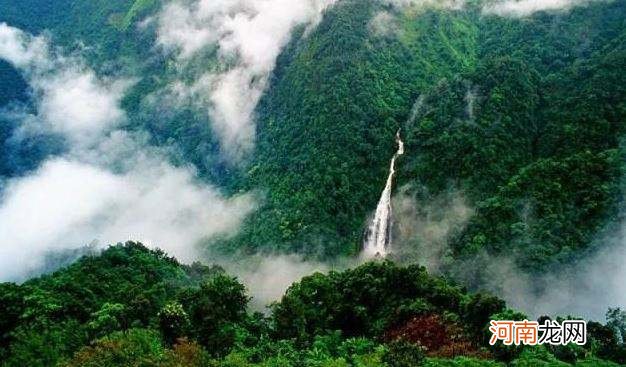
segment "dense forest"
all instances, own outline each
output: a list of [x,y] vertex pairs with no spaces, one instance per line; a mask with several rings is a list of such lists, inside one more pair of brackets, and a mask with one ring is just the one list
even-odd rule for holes
[[[624,1],[592,3],[566,12],[538,13],[521,19],[482,14],[479,2],[471,2],[462,10],[434,8],[406,11],[378,1],[341,1],[326,12],[322,21],[310,34],[299,28],[278,58],[267,89],[257,109],[257,147],[242,164],[228,164],[220,154],[219,142],[210,129],[209,117],[192,104],[180,106],[152,105],[146,100],[181,74],[188,80],[201,75],[202,70],[216,67],[214,50],[199,55],[181,72],[151,50],[156,31],[135,32],[127,25],[158,8],[155,1],[56,4],[50,10],[34,1],[1,5],[2,20],[35,32],[50,29],[54,40],[70,49],[82,41],[93,46],[84,51],[89,61],[105,74],[120,68],[146,75],[125,94],[123,104],[129,116],[126,129],[148,131],[154,144],[169,146],[173,162],[193,162],[201,176],[231,193],[257,189],[265,192],[263,206],[247,220],[238,236],[209,246],[222,252],[282,251],[304,253],[323,259],[359,252],[365,223],[378,198],[394,148],[394,134],[400,127],[407,141],[407,153],[400,163],[398,184],[424,200],[459,189],[476,212],[467,226],[450,240],[453,250],[449,260],[471,257],[480,251],[514,253],[523,268],[540,269],[555,263],[574,261],[579,251],[592,245],[593,235],[618,218],[624,156],[621,138],[624,132],[624,76],[625,50]],[[11,137],[12,122],[3,123],[3,174],[11,176],[33,168],[44,158],[64,150],[62,144],[46,135],[16,146]],[[2,102],[25,97],[24,80],[6,64],[2,63]],[[377,31],[373,21],[382,14],[391,17],[386,30]],[[75,14],[92,14],[88,21]]]
[[[626,305],[604,304],[606,320],[589,320],[586,346],[489,347],[487,326],[490,319],[532,319],[538,316],[506,304],[494,283],[523,274],[532,277],[558,274],[613,249],[615,242],[623,248],[626,222],[626,0],[564,1],[564,7],[516,13],[492,10],[506,0],[301,0],[309,7],[289,20],[284,1],[132,0],[0,0],[0,258],[0,362],[1,366],[501,366],[611,366],[625,363]],[[105,116],[114,108],[122,115],[93,142],[52,127],[45,114],[52,86],[64,91],[62,74],[86,76],[87,92],[110,92],[112,103],[96,113]],[[285,255],[336,269],[296,279],[280,299],[256,313],[250,302],[255,291],[224,268],[258,257],[272,258]],[[387,178],[399,131],[406,149],[396,162],[390,256],[368,262],[359,257],[369,222]],[[22,66],[8,34],[15,34],[34,61],[39,41],[46,44],[45,63]],[[20,276],[5,276],[19,251],[34,264]],[[243,31],[227,28],[247,21],[277,35],[254,39],[255,27]],[[53,181],[29,202],[23,194],[49,176],[67,180]],[[608,285],[624,283],[609,267],[600,279]],[[50,173],[59,166],[89,173],[89,177]],[[240,91],[219,90],[234,75]],[[237,129],[223,123],[224,116],[239,118]],[[91,196],[79,196],[89,184],[98,187]],[[251,128],[241,149],[238,139],[245,128]],[[277,17],[266,24],[257,18],[266,13]],[[548,315],[560,320],[588,315]],[[61,105],[62,112],[83,110]],[[214,106],[229,101],[224,112]]]
[[[365,218],[373,209],[386,177],[387,163],[395,149],[393,135],[402,127],[408,153],[400,160],[400,186],[408,185],[415,195],[427,198],[460,189],[476,212],[465,229],[452,239],[453,259],[468,257],[484,249],[492,253],[513,253],[521,266],[536,269],[555,262],[573,261],[577,253],[591,244],[592,236],[618,216],[624,155],[620,142],[624,131],[625,95],[623,70],[625,63],[625,3],[620,1],[574,9],[566,14],[538,14],[527,20],[482,16],[477,9],[460,12],[435,10],[397,15],[397,37],[375,34],[363,26],[383,7],[368,3],[345,1],[333,8],[306,42],[289,48],[281,57],[270,88],[260,107],[259,148],[250,171],[252,184],[268,186],[271,193],[266,206],[235,241],[235,246],[274,243],[284,248],[330,256],[359,252]],[[419,107],[411,117],[412,105],[419,99]]]
[[68,267],[19,285],[8,283],[0,284],[0,302],[3,312],[0,318],[0,358],[6,366],[388,366],[499,366],[509,362],[516,366],[608,366],[626,362],[626,349],[616,339],[613,329],[626,330],[626,316],[619,309],[610,314],[606,325],[589,321],[588,343],[584,346],[489,347],[487,326],[490,319],[523,320],[526,315],[507,308],[502,300],[486,294],[469,294],[463,287],[431,275],[421,266],[398,267],[389,261],[368,263],[348,271],[312,274],[293,284],[279,301],[270,306],[267,313],[249,312],[246,307],[250,299],[245,286],[218,266],[184,265],[160,251],[149,250],[139,243],[130,242],[110,247],[99,255],[86,256]]

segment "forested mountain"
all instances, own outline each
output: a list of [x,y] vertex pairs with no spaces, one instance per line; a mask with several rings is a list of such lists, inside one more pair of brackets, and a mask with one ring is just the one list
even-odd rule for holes
[[[617,71],[625,68],[624,2],[599,3],[556,14],[539,13],[529,18],[517,19],[481,15],[480,8],[461,11],[435,9],[395,15],[384,34],[378,34],[366,26],[373,17],[393,11],[375,3],[345,1],[334,7],[306,41],[290,47],[281,57],[271,86],[260,107],[259,148],[250,171],[253,184],[269,186],[269,204],[244,232],[244,243],[254,247],[267,243],[331,255],[359,252],[365,220],[374,207],[385,181],[388,161],[394,152],[394,133],[401,127],[408,149],[399,166],[400,186],[409,184],[418,196],[434,197],[448,190],[461,190],[476,211],[466,229],[452,240],[453,257],[470,255],[486,248],[491,252],[513,252],[524,267],[541,267],[554,261],[570,261],[604,225],[617,217],[624,157],[619,143],[624,130],[624,74]],[[415,116],[411,117],[412,105],[417,101]]]
[[[523,308],[537,293],[566,283],[585,296],[611,293],[581,302],[596,319],[600,308],[622,307],[625,248],[626,1],[622,0],[278,0],[0,0],[0,283],[0,317],[0,360],[7,365],[327,366],[494,365],[608,365],[625,362],[622,333],[625,316],[619,309],[610,311],[606,325],[590,323],[590,341],[584,347],[488,348],[485,325],[491,317],[524,318],[498,298],[475,292],[487,289]],[[311,275],[294,284],[265,315],[249,312],[249,294],[256,294],[213,263],[234,267],[282,256],[294,267],[310,262],[343,271]],[[398,133],[405,149],[394,163],[389,259],[363,264],[362,245],[398,146]],[[290,282],[307,273],[287,267]],[[538,310],[518,310],[536,318]]]
[[[596,2],[564,12],[539,12],[523,18],[484,14],[480,2],[467,3],[463,9],[424,6],[409,10],[374,1],[342,1],[329,9],[312,33],[298,28],[279,58],[258,108],[257,147],[242,166],[224,162],[206,116],[191,105],[164,110],[141,101],[174,79],[173,67],[153,52],[155,31],[136,32],[129,26],[158,9],[156,2],[68,2],[45,6],[33,1],[2,5],[2,20],[35,32],[46,29],[64,48],[85,47],[88,60],[104,73],[131,69],[144,76],[124,96],[128,129],[146,129],[157,144],[176,147],[178,161],[195,163],[201,174],[231,192],[255,188],[267,193],[262,208],[246,222],[239,236],[223,245],[229,249],[297,251],[324,257],[358,253],[368,213],[375,207],[394,148],[393,136],[400,127],[407,143],[407,154],[400,162],[398,186],[409,185],[418,196],[433,197],[447,190],[461,190],[476,211],[466,229],[452,240],[455,256],[468,256],[484,248],[494,252],[514,250],[523,266],[530,267],[571,260],[579,249],[586,248],[596,233],[617,216],[623,155],[619,144],[624,128],[624,75],[617,71],[624,68],[624,1]],[[24,80],[5,63],[2,67],[4,101],[25,96]],[[6,172],[14,174],[27,165],[10,161],[60,150],[47,141],[24,152],[7,152]],[[185,70],[187,79],[200,75],[199,64],[211,70],[211,52],[195,61]]]
[[[33,0],[22,2],[0,2],[0,21],[35,34],[43,32],[52,39],[55,46],[62,47],[65,53],[78,52],[101,74],[107,76],[131,75],[140,77],[124,97],[123,106],[129,118],[124,128],[133,131],[148,130],[153,143],[173,147],[172,159],[182,155],[179,163],[191,162],[198,167],[201,174],[218,182],[229,179],[237,174],[236,170],[224,172],[227,168],[220,157],[216,140],[211,133],[206,115],[188,106],[172,107],[147,103],[146,98],[171,82],[176,72],[173,65],[168,65],[168,60],[154,52],[155,36],[154,25],[146,32],[137,31],[137,23],[159,10],[159,2],[151,0],[121,1],[54,1]],[[49,154],[58,154],[62,148],[51,145],[50,136],[34,143],[24,151],[14,152],[11,138],[11,122],[3,123],[1,136],[6,136],[4,146],[6,159],[0,172],[4,175],[18,175],[25,169],[31,169]],[[17,99],[26,100],[27,85],[18,72],[0,59],[0,71],[3,83],[0,93],[0,107]],[[199,71],[185,70],[185,77],[191,79],[198,76]],[[14,163],[12,159],[21,159],[24,155],[34,162]],[[201,64],[206,60],[201,58],[197,63]],[[210,69],[205,63],[203,67]]]
[[151,251],[136,242],[111,247],[98,256],[88,256],[57,272],[16,285],[8,283],[0,284],[1,326],[0,357],[7,366],[292,366],[416,366],[500,366],[513,360],[514,365],[568,366],[572,363],[585,366],[611,366],[616,365],[599,357],[624,363],[624,347],[618,345],[609,326],[589,322],[589,341],[586,346],[528,347],[488,348],[489,333],[486,327],[490,318],[523,319],[525,315],[506,308],[502,300],[485,294],[469,294],[459,286],[428,275],[423,267],[415,266],[400,268],[390,262],[370,263],[346,272],[316,273],[292,285],[268,315],[246,312],[249,299],[245,287],[218,267],[209,267],[196,263],[190,266],[183,265],[159,251]]

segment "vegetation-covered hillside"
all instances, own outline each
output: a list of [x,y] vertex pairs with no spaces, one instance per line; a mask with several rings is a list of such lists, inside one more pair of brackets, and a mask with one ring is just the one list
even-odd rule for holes
[[[483,294],[468,294],[460,287],[439,278],[432,277],[420,266],[399,267],[390,262],[373,262],[345,272],[315,273],[292,285],[280,301],[271,306],[269,314],[249,313],[246,307],[250,298],[245,287],[218,267],[209,267],[198,264],[183,265],[159,251],[151,251],[136,242],[111,247],[98,256],[87,256],[68,267],[22,284],[0,283],[0,303],[3,311],[0,317],[0,358],[3,366],[347,366],[499,366],[503,362],[514,360],[514,365],[566,366],[577,361],[576,365],[613,366],[599,357],[626,363],[623,345],[618,347],[612,327],[589,323],[589,343],[582,347],[569,346],[525,348],[489,347],[487,326],[490,318],[522,319],[524,315],[505,308],[504,302],[495,297]],[[620,321],[618,312],[613,322]]]
[[[238,170],[228,166],[220,155],[218,143],[212,133],[206,111],[188,105],[175,107],[160,103],[156,104],[148,100],[178,76],[177,66],[160,54],[156,45],[156,31],[153,23],[141,29],[139,23],[157,14],[164,2],[156,0],[71,1],[29,0],[17,2],[0,2],[0,21],[36,35],[43,34],[50,38],[53,46],[60,49],[62,54],[80,54],[99,75],[128,78],[134,82],[124,96],[123,107],[128,117],[124,127],[129,131],[148,131],[151,143],[171,149],[171,160],[180,165],[190,163],[195,165],[203,179],[221,184],[228,190],[228,182],[238,177]],[[37,167],[45,158],[63,152],[64,146],[49,136],[31,137],[28,146],[16,146],[16,142],[11,138],[17,127],[15,122],[0,113],[0,150],[5,158],[0,164],[0,176],[18,176]],[[9,107],[17,101],[30,104],[28,86],[18,71],[0,59],[0,108]],[[195,72],[192,66],[181,73],[186,79],[192,80],[216,62],[213,54],[199,58]]]
[[441,78],[450,77],[474,63],[476,29],[470,12],[428,11],[413,18],[399,13],[398,24],[385,25],[391,27],[407,27],[406,32],[396,35],[400,30],[390,29],[391,35],[379,34],[370,23],[384,7],[376,2],[343,1],[330,10],[311,36],[288,49],[281,58],[271,86],[260,108],[259,146],[249,173],[250,182],[269,188],[268,206],[244,230],[242,244],[252,246],[277,245],[282,248],[323,255],[354,254],[359,251],[367,215],[374,209],[387,175],[389,159],[395,150],[394,135],[408,117],[415,99]]
[[625,155],[620,143],[626,127],[625,81],[623,73],[615,72],[626,65],[626,45],[624,41],[624,2],[574,10],[566,16],[538,15],[530,19],[511,20],[489,17],[480,26],[478,51],[479,61],[473,70],[440,83],[425,95],[423,105],[414,124],[407,132],[408,148],[418,153],[407,159],[403,174],[407,181],[426,186],[427,193],[436,194],[450,185],[460,187],[472,201],[476,211],[467,228],[453,243],[455,256],[463,256],[487,249],[493,253],[513,255],[523,267],[535,269],[555,261],[572,261],[581,249],[585,249],[608,222],[617,221],[618,205],[622,201],[620,181],[623,174]]
[[[399,162],[399,184],[424,203],[450,191],[462,192],[474,214],[465,229],[450,239],[452,250],[446,262],[471,257],[480,252],[515,254],[520,266],[533,269],[576,259],[581,250],[588,248],[599,231],[617,219],[624,155],[620,143],[624,130],[624,82],[626,6],[623,1],[594,2],[565,11],[539,12],[523,17],[509,17],[483,13],[483,2],[468,2],[461,8],[425,4],[400,7],[391,2],[342,0],[327,10],[320,24],[311,31],[299,28],[279,58],[257,112],[256,148],[241,165],[225,162],[205,112],[192,105],[172,106],[149,103],[151,97],[176,78],[190,80],[215,66],[215,56],[210,50],[182,69],[156,53],[154,25],[137,26],[143,18],[150,19],[162,4],[156,1],[73,2],[48,4],[33,0],[26,2],[0,4],[0,20],[35,33],[46,29],[58,44],[70,49],[84,46],[89,62],[101,73],[115,74],[118,70],[142,76],[124,97],[124,108],[128,114],[127,129],[149,131],[152,143],[172,148],[172,159],[180,164],[192,162],[204,179],[219,184],[224,191],[256,190],[264,194],[263,206],[246,222],[238,236],[218,244],[226,252],[283,251],[326,257],[359,253],[368,216],[374,209],[387,173],[389,159],[395,149],[394,134],[400,127],[408,149]],[[17,145],[10,138],[14,128],[9,121],[2,126],[4,160],[1,167],[3,175],[17,175],[35,167],[42,158],[64,150],[50,137],[34,138]],[[24,98],[25,86],[19,75],[5,64],[0,64],[4,85],[0,92],[0,102]],[[421,238],[410,238],[396,244],[398,252],[408,250]]]
[[[625,153],[620,145],[625,128],[626,98],[623,68],[626,64],[626,4],[622,1],[592,3],[563,12],[539,13],[521,18],[483,14],[479,3],[469,4],[462,10],[431,8],[399,9],[374,2],[342,1],[326,13],[323,21],[308,38],[294,42],[282,55],[270,87],[259,109],[258,148],[248,173],[251,187],[267,187],[267,204],[231,245],[255,248],[272,247],[330,256],[359,252],[367,217],[374,210],[387,174],[389,160],[395,149],[394,133],[400,128],[407,146],[399,165],[399,186],[409,186],[409,191],[424,203],[450,191],[460,191],[475,212],[466,228],[452,239],[451,259],[468,258],[479,252],[514,255],[519,265],[528,269],[543,268],[551,263],[572,261],[607,224],[617,221]],[[416,238],[394,245],[409,252]],[[375,21],[383,15],[385,20],[383,27]]]
[[[487,266],[495,259],[535,276],[590,257],[609,246],[606,238],[624,226],[626,154],[626,0],[568,2],[565,9],[503,15],[485,10],[492,0],[336,0],[316,16],[267,11],[277,22],[261,22],[260,30],[288,29],[286,40],[275,40],[277,59],[261,57],[261,68],[232,43],[253,33],[246,23],[272,1],[168,0],[0,0],[0,76],[0,238],[0,249],[29,244],[18,251],[37,274],[66,263],[96,237],[139,235],[202,260],[238,261],[249,255],[297,254],[299,259],[336,263],[359,257],[367,225],[387,179],[397,131],[405,144],[393,183],[394,217],[390,260],[369,262],[347,271],[311,274],[296,282],[263,314],[250,311],[251,290],[219,266],[189,265],[135,242],[116,245],[53,272],[19,283],[0,283],[0,366],[505,366],[612,366],[626,363],[626,313],[610,308],[605,324],[590,321],[586,346],[489,347],[487,323],[489,319],[526,319],[498,297],[473,292],[485,284]],[[86,76],[87,92],[116,92],[114,81],[123,81],[119,98],[101,95],[120,116],[105,124],[99,141],[65,136],[43,119],[42,94],[66,95],[63,83],[51,92],[37,85],[53,82],[57,67],[69,75]],[[226,153],[228,147],[216,126],[215,93],[234,69],[236,87],[220,95],[235,116],[250,103],[251,150],[234,162]],[[9,32],[42,37],[49,69],[36,73],[10,60],[28,42],[6,36]],[[190,56],[163,41],[163,22],[181,16],[179,39],[198,37],[202,45]],[[226,31],[220,39],[204,27],[221,16],[249,32]],[[441,277],[429,275],[423,266],[433,259]],[[180,4],[179,14],[163,14],[170,4]],[[282,23],[282,15],[309,18]],[[63,99],[61,115],[75,105]],[[65,169],[52,176],[50,166]],[[76,213],[64,207],[72,200]],[[198,16],[200,2],[207,17]]]

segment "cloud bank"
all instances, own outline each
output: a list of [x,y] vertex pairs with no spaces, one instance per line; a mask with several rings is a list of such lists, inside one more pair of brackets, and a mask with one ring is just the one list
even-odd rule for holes
[[382,0],[383,4],[384,4],[400,8],[406,8],[410,7],[417,8],[434,8],[453,9],[457,10],[461,9],[465,6],[466,0]]
[[483,13],[488,14],[493,14],[501,16],[521,17],[528,16],[541,11],[559,11],[568,10],[576,6],[581,6],[586,5],[593,1],[603,1],[601,0],[507,0],[503,1],[494,2],[483,7]]
[[131,239],[142,241],[147,245],[159,247],[183,261],[196,260],[200,255],[195,246],[203,239],[218,234],[228,234],[236,230],[241,221],[254,207],[251,196],[242,196],[229,199],[224,198],[214,189],[201,184],[195,178],[195,173],[189,169],[173,167],[164,162],[147,158],[121,173],[68,158],[62,157],[46,161],[31,177],[9,180],[3,195],[0,208],[0,280],[18,279],[41,267],[47,252],[81,247],[95,240],[102,244],[114,243]]
[[175,1],[166,5],[157,17],[157,42],[165,51],[174,55],[179,63],[184,64],[207,47],[217,47],[217,53],[220,63],[219,69],[200,78],[200,84],[177,83],[176,88],[186,87],[194,95],[208,102],[213,129],[220,139],[223,151],[234,161],[241,160],[254,146],[255,127],[253,113],[267,85],[268,79],[282,48],[288,43],[292,32],[298,26],[314,26],[321,18],[322,11],[337,0],[304,0],[300,1],[282,0],[197,0],[190,2]]
[[426,267],[431,273],[440,273],[443,264],[450,255],[451,250],[449,244],[450,238],[464,229],[474,212],[461,192],[457,191],[452,191],[421,201],[411,187],[405,186],[400,189],[393,199],[394,213],[394,243],[392,247],[393,254],[402,262],[417,262]]
[[518,267],[514,258],[506,255],[492,256],[483,251],[471,259],[462,261],[454,261],[449,244],[450,240],[464,229],[474,212],[461,192],[453,190],[421,201],[413,189],[407,186],[400,189],[393,199],[394,211],[394,242],[392,246],[392,258],[405,263],[419,263],[435,274],[450,271],[453,277],[475,289],[484,289],[502,297],[510,307],[523,311],[530,317],[536,318],[542,315],[561,316],[570,315],[603,322],[608,307],[626,307],[626,267],[626,219],[613,225],[617,228],[604,231],[593,244],[595,251],[591,251],[578,262],[556,267],[543,273],[530,273]]
[[604,321],[604,316],[609,307],[626,307],[626,268],[626,225],[623,225],[618,234],[600,241],[600,251],[574,264],[561,267],[545,275],[533,275],[516,268],[510,259],[498,259],[490,258],[486,261],[482,261],[488,274],[486,278],[492,280],[485,286],[503,297],[510,305],[523,311],[533,318],[543,315],[569,315],[580,316],[598,321]]
[[252,296],[251,307],[258,311],[267,311],[266,307],[273,302],[281,299],[287,289],[295,282],[299,281],[304,277],[317,272],[325,273],[333,269],[344,269],[354,264],[349,262],[332,265],[324,263],[304,260],[299,255],[284,255],[276,254],[272,255],[264,254],[246,258],[237,263],[230,260],[224,263],[227,271],[238,276],[243,282]]
[[44,130],[62,135],[73,143],[93,143],[98,137],[114,128],[126,118],[124,111],[118,105],[126,89],[130,84],[130,80],[111,80],[99,78],[77,57],[56,56],[44,36],[35,37],[1,22],[0,27],[0,57],[22,71],[36,96],[38,115],[29,117],[32,123],[23,125],[25,130]]
[[0,194],[0,281],[20,280],[36,272],[44,265],[46,256],[52,252],[80,248],[94,241],[106,244],[129,240],[137,240],[162,249],[184,261],[197,260],[199,242],[214,235],[226,236],[235,232],[243,218],[255,208],[253,195],[242,195],[231,198],[224,197],[217,189],[198,181],[194,167],[176,167],[169,163],[164,152],[147,144],[143,133],[132,134],[114,129],[126,117],[120,105],[128,80],[100,78],[77,57],[63,57],[51,49],[45,36],[34,37],[5,24],[0,24],[0,56],[21,70],[33,89],[37,114],[24,116],[19,134],[28,134],[37,131],[51,131],[67,138],[67,153],[49,159],[28,176],[6,179]]
[[588,249],[580,253],[577,261],[563,264],[554,264],[543,272],[534,272],[520,268],[512,254],[490,255],[484,250],[472,258],[447,264],[454,277],[472,287],[487,290],[505,299],[508,305],[524,312],[530,317],[535,318],[543,315],[556,316],[571,315],[597,321],[604,321],[608,307],[626,307],[626,267],[626,208],[623,203],[618,220],[607,224],[590,244]]

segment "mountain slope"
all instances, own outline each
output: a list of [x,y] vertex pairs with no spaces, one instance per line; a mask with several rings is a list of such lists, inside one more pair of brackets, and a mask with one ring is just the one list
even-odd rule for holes
[[[326,256],[357,253],[360,249],[361,237],[367,213],[373,209],[383,187],[389,160],[395,149],[394,135],[408,117],[414,100],[421,91],[441,78],[453,76],[453,71],[460,71],[473,64],[475,28],[471,23],[471,14],[442,11],[427,11],[412,22],[405,22],[410,29],[400,38],[373,34],[371,19],[385,8],[374,2],[360,3],[345,0],[327,12],[323,21],[312,34],[286,50],[281,58],[272,83],[259,109],[258,147],[249,174],[250,183],[268,189],[267,207],[244,229],[243,244],[248,247],[270,247]],[[437,28],[441,31],[433,35],[428,30]]]
[[447,366],[504,366],[501,362],[513,360],[516,365],[595,365],[616,366],[602,357],[624,362],[624,346],[617,346],[611,327],[589,322],[589,343],[583,346],[517,347],[489,347],[488,320],[492,318],[523,319],[524,315],[508,309],[500,299],[484,294],[469,294],[461,286],[430,275],[420,266],[399,267],[390,262],[372,262],[350,270],[308,276],[293,284],[267,316],[246,311],[248,299],[245,287],[218,267],[209,267],[198,264],[183,265],[159,251],[152,251],[135,242],[110,247],[98,255],[85,256],[73,264],[52,274],[32,279],[24,284],[0,283],[0,302],[3,312],[0,316],[0,359],[3,366],[261,366],[402,366],[406,365]]
[[[453,258],[464,258],[481,251],[514,253],[523,268],[542,268],[557,261],[571,261],[580,250],[589,247],[595,235],[617,217],[623,161],[619,143],[625,127],[623,73],[617,72],[624,64],[625,2],[595,3],[566,12],[540,13],[521,19],[482,14],[479,2],[462,10],[395,8],[378,4],[343,1],[328,11],[322,23],[313,33],[291,45],[281,57],[272,83],[259,109],[258,148],[248,175],[251,187],[267,188],[267,205],[244,228],[242,235],[225,246],[244,249],[272,248],[328,256],[359,252],[364,227],[384,184],[388,162],[394,150],[394,133],[401,127],[408,151],[399,161],[399,185],[426,202],[451,190],[461,191],[476,212],[465,230],[452,239]],[[421,239],[398,239],[396,250],[410,252],[410,244]],[[375,20],[383,16],[387,27],[377,30]],[[415,119],[406,124],[416,100]]]
[[[194,81],[219,62],[212,48],[184,68],[157,51],[155,25],[140,21],[155,14],[163,3],[157,1],[65,2],[28,1],[0,3],[0,20],[36,33],[48,28],[50,36],[69,53],[84,41],[86,58],[99,74],[140,76],[124,97],[123,106],[128,116],[124,129],[149,132],[150,143],[167,149],[176,165],[194,164],[201,178],[230,193],[253,190],[263,193],[264,205],[242,226],[240,235],[207,244],[207,248],[229,253],[267,251],[296,252],[325,259],[359,253],[366,224],[383,187],[394,146],[394,135],[400,127],[408,152],[399,160],[397,190],[426,205],[451,192],[460,193],[473,216],[448,238],[444,263],[453,269],[456,262],[482,253],[515,255],[519,266],[542,270],[560,262],[571,262],[597,245],[593,241],[606,226],[619,222],[620,186],[624,157],[620,144],[624,131],[624,78],[625,2],[594,2],[562,11],[540,12],[521,18],[484,14],[481,1],[471,1],[461,8],[448,8],[442,3],[403,7],[391,2],[342,0],[327,10],[320,24],[313,29],[298,29],[280,56],[256,113],[256,150],[242,164],[227,163],[204,106],[167,104],[155,97],[176,80]],[[44,137],[18,143],[11,139],[15,126],[7,120],[1,132],[3,160],[0,173],[5,177],[19,176],[36,167],[45,157],[64,151],[62,143]],[[8,84],[1,87],[0,102],[28,98],[23,79],[1,63],[0,72]],[[396,233],[395,251],[403,257],[420,261],[419,247],[431,245],[423,235],[406,238]]]
[[[569,14],[552,16],[540,14],[530,19],[514,20],[486,18],[480,48],[481,61],[476,69],[427,94],[424,109],[407,138],[407,150],[421,153],[409,157],[403,175],[410,182],[426,186],[431,193],[441,192],[451,181],[472,199],[476,211],[467,228],[453,244],[457,255],[478,252],[486,248],[493,253],[506,253],[527,268],[540,268],[554,261],[570,261],[593,241],[595,236],[609,223],[619,223],[618,206],[622,199],[620,183],[624,167],[624,150],[619,146],[626,127],[624,76],[618,71],[626,61],[624,42],[624,3],[616,2],[572,10]],[[463,99],[472,93],[471,113]]]

